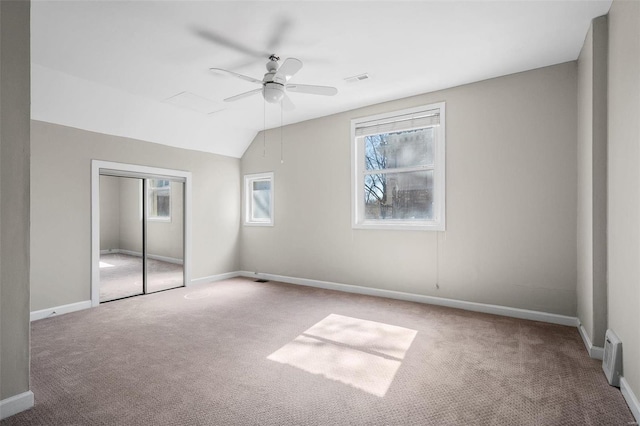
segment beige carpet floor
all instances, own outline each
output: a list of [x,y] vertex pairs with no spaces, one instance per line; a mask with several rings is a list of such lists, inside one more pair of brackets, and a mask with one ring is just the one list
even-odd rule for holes
[[37,321],[32,324],[32,387],[37,406],[1,422],[2,426],[20,425],[510,425],[627,425],[634,420],[618,389],[608,386],[597,360],[590,359],[575,328],[413,303],[270,282],[260,283],[240,278],[121,300],[91,309]]

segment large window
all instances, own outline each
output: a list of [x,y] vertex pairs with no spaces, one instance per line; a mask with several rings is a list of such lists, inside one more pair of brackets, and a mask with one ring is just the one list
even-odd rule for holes
[[171,189],[169,180],[159,179],[148,179],[147,218],[150,220],[167,221],[171,221]]
[[262,173],[258,174],[245,175],[245,225],[272,226],[274,222],[273,219],[273,208],[274,180],[273,173]]
[[352,120],[353,158],[353,225],[356,228],[445,230],[445,103],[432,105]]

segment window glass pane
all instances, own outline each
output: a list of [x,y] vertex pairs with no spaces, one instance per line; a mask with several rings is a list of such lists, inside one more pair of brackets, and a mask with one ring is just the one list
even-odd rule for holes
[[364,215],[366,220],[433,220],[433,171],[428,171],[422,171],[395,173],[383,173],[365,174],[364,179],[364,187],[365,209]]
[[157,209],[156,216],[161,217],[169,217],[170,213],[170,199],[169,194],[157,194]]
[[427,166],[432,166],[434,161],[434,128],[427,128],[415,130],[373,135],[364,137],[365,150],[365,170],[380,170],[394,168],[411,167],[424,165]]
[[259,181],[254,181],[253,184],[253,189],[254,191],[259,190],[270,190],[271,184],[271,182],[267,180],[263,180]]
[[245,207],[245,224],[249,224],[265,226],[273,226],[273,204],[274,182],[273,173],[268,172],[248,175],[245,175],[244,179]]
[[270,219],[271,185],[271,181],[253,181],[252,202],[252,219],[257,220],[266,220]]

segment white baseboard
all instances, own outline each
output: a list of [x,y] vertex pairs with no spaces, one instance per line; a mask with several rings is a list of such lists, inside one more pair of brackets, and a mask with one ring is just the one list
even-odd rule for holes
[[602,360],[604,355],[604,348],[595,346],[592,344],[591,340],[588,335],[582,324],[578,325],[578,329],[584,343],[590,357],[596,359]]
[[640,403],[624,377],[620,377],[620,390],[636,421],[636,423],[640,423]]
[[589,352],[590,357],[594,359],[603,360],[604,356],[604,348],[602,347],[592,346],[591,350]]
[[165,256],[151,254],[147,254],[148,258],[170,263],[181,265],[184,263],[183,259],[174,258]]
[[[238,277],[257,278],[299,285],[388,298],[449,307],[466,310],[550,323],[569,326],[579,326],[578,318],[568,316],[503,306],[421,295],[416,294],[337,283],[263,273],[255,273],[247,271],[235,271],[194,279],[188,285],[196,285]],[[31,321],[55,315],[91,308],[91,301],[88,300],[67,305],[31,312]],[[594,347],[594,354],[603,348]]]
[[[142,253],[135,251],[123,249],[109,249],[107,250],[101,250],[99,254],[118,254],[120,253],[132,256],[138,257],[142,257]],[[169,263],[178,264],[182,265],[184,263],[182,259],[175,258],[164,256],[152,254],[147,254],[147,258],[163,261]]]
[[[30,320],[33,321],[46,318],[53,316],[72,312],[90,308],[92,307],[92,302],[89,300],[86,301],[78,302],[61,306],[49,308],[31,312],[30,316]],[[240,276],[239,272],[236,271],[232,272],[204,277],[192,280],[189,285],[194,285],[228,279]]]
[[589,356],[594,359],[599,359],[601,362],[604,357],[604,348],[599,346],[592,346],[590,350],[589,351]]
[[116,254],[120,253],[120,249],[101,249],[100,252],[101,255],[112,254]]
[[550,323],[577,327],[579,323],[578,319],[574,317],[510,307],[458,300],[380,289],[322,281],[284,276],[265,273],[255,273],[247,271],[240,271],[238,275],[249,278],[259,278],[306,286],[342,291],[347,292],[402,300],[449,307],[466,310]]
[[0,401],[0,420],[4,419],[31,408],[34,406],[34,395],[31,391],[27,391],[22,393]]
[[207,283],[219,281],[236,277],[241,276],[241,272],[235,271],[233,272],[225,273],[194,279],[191,280],[190,285],[194,285]]
[[36,311],[32,311],[30,315],[30,320],[33,321],[46,318],[53,316],[77,311],[93,307],[90,300],[85,301],[79,302],[74,303],[46,309]]

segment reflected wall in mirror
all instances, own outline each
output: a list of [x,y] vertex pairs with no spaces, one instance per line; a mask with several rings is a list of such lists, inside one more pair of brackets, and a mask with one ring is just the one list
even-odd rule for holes
[[142,253],[143,225],[139,199],[141,191],[143,180],[138,178],[107,176],[100,176],[100,302],[113,300],[136,295],[143,294],[143,262]]

